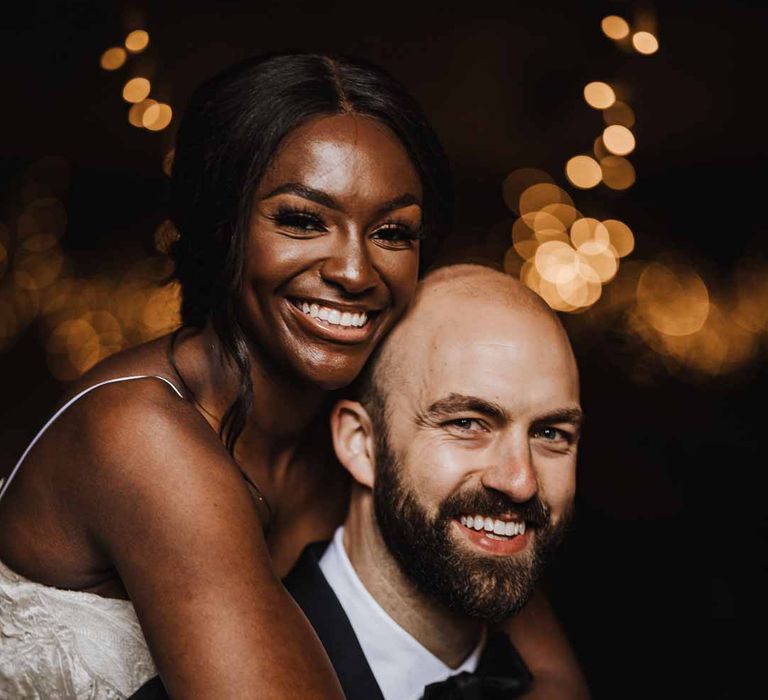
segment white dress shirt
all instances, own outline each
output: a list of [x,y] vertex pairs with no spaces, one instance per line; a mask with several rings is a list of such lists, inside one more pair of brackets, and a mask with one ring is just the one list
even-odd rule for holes
[[464,671],[475,672],[485,643],[485,634],[480,640],[476,648],[458,668],[452,669],[429,651],[389,616],[368,591],[356,573],[345,550],[343,540],[344,526],[337,528],[331,543],[324,553],[319,564],[323,574],[337,597],[349,620],[377,683],[385,700],[420,700],[427,685]]

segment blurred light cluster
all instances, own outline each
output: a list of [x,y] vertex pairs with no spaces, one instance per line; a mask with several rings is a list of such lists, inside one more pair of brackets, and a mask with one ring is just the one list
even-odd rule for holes
[[599,308],[595,309],[593,322],[604,320],[616,327],[623,323],[631,337],[639,338],[662,361],[668,370],[704,377],[728,374],[744,367],[754,360],[768,339],[768,262],[743,261],[737,265],[734,280],[719,290],[708,287],[701,275],[688,263],[675,258],[663,257],[654,261],[632,261],[625,264],[622,276],[611,286]]
[[[128,114],[128,120],[131,125],[137,128],[143,128],[149,131],[161,131],[171,124],[173,116],[172,108],[167,104],[150,97],[152,86],[150,80],[146,77],[140,75],[128,79],[123,86],[122,93],[123,99],[131,105]],[[124,46],[112,47],[103,52],[100,59],[100,64],[103,69],[109,71],[117,70],[125,65],[130,55],[138,54],[144,51],[149,44],[150,38],[148,32],[142,28],[132,31],[125,37]]]
[[626,50],[632,50],[644,55],[650,55],[657,52],[659,48],[659,43],[655,31],[655,23],[652,17],[646,14],[641,14],[635,19],[634,27],[625,19],[616,15],[610,15],[603,18],[601,22],[601,28],[604,34]]
[[[511,274],[518,274],[524,283],[539,294],[553,309],[566,312],[579,312],[593,306],[601,296],[603,287],[617,276],[620,261],[634,249],[634,236],[628,225],[617,219],[600,220],[583,215],[577,208],[571,196],[546,172],[532,168],[522,168],[511,173],[503,183],[503,196],[508,207],[518,216],[512,227],[512,246],[505,255],[504,268]],[[626,190],[634,184],[637,173],[627,157],[636,148],[636,139],[631,129],[635,123],[635,112],[621,97],[619,88],[602,81],[592,81],[584,86],[583,98],[590,107],[601,111],[604,124],[601,132],[592,143],[592,153],[574,155],[565,163],[565,176],[572,186],[581,190],[592,189],[601,184],[612,190]],[[649,17],[641,17],[642,30],[634,33],[626,19],[613,15],[602,18],[601,27],[604,34],[617,42],[632,42],[638,34],[648,34]]]
[[514,170],[503,183],[503,196],[508,207],[519,215],[512,227],[512,246],[507,252],[504,263],[505,272],[519,276],[522,281],[541,296],[553,310],[568,312],[578,312],[590,307],[600,298],[603,286],[615,277],[619,268],[619,261],[634,249],[634,235],[627,225],[617,219],[599,220],[584,216],[575,206],[573,198],[545,172],[531,167]]
[[[101,274],[84,278],[77,275],[74,264],[61,249],[59,242],[67,227],[67,214],[62,199],[68,185],[69,169],[64,159],[47,157],[33,164],[25,173],[16,214],[7,222],[0,223],[0,351],[7,349],[32,325],[41,333],[50,370],[60,380],[74,379],[102,359],[122,349],[166,333],[179,325],[179,290],[175,284],[163,284],[171,272],[171,262],[166,255],[156,255],[139,261],[119,276]],[[166,249],[172,232],[166,232]]]

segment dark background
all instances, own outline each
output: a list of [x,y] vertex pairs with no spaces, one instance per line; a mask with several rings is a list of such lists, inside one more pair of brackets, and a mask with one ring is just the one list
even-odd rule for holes
[[[419,98],[441,138],[454,167],[458,197],[457,237],[442,254],[445,259],[473,258],[499,263],[513,218],[501,199],[501,181],[516,167],[545,168],[564,186],[563,165],[571,155],[589,151],[602,121],[580,96],[585,83],[602,79],[622,85],[637,116],[636,185],[623,193],[600,188],[574,194],[583,212],[627,221],[636,234],[635,260],[673,253],[693,265],[711,287],[727,290],[740,263],[765,261],[765,128],[763,58],[768,12],[756,2],[702,3],[573,2],[439,3],[192,1],[182,3],[32,2],[5,4],[2,31],[0,218],[10,221],[23,172],[36,159],[54,154],[69,161],[72,177],[64,198],[69,218],[61,246],[85,275],[153,254],[153,232],[164,216],[165,179],[160,166],[186,98],[201,80],[248,54],[297,49],[359,54],[389,69]],[[627,330],[619,314],[600,314],[600,301],[593,312],[567,318],[582,371],[587,426],[580,458],[576,527],[549,579],[552,598],[585,670],[595,698],[746,697],[756,693],[748,688],[766,645],[747,640],[745,630],[760,631],[766,576],[764,549],[766,520],[759,477],[765,465],[765,333],[759,355],[734,370],[710,375],[672,367]],[[54,404],[62,386],[48,372],[41,333],[33,325],[0,354],[0,473],[8,468]],[[120,88],[132,71],[153,78],[153,96],[172,103],[176,114],[170,128],[155,134],[129,126]],[[599,31],[602,16],[615,13],[632,20],[640,11],[654,18],[661,50],[652,57],[621,51]],[[113,74],[99,69],[99,55],[138,26],[151,35],[150,49]]]

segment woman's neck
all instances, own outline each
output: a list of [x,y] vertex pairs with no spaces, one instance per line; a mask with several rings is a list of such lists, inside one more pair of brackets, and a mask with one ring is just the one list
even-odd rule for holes
[[[275,458],[274,451],[290,450],[302,439],[308,427],[323,406],[327,392],[306,382],[269,362],[255,351],[250,356],[250,375],[253,388],[253,399],[249,415],[238,442],[248,446],[248,452],[258,452],[266,458]],[[202,330],[181,339],[176,347],[177,367],[209,424],[218,432],[225,414],[237,398],[242,380],[236,366],[221,347],[221,341],[208,323]]]

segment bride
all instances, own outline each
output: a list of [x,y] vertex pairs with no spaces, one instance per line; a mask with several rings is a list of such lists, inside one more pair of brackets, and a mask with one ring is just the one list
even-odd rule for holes
[[[241,698],[343,698],[335,674],[314,632],[280,582],[308,542],[329,538],[343,517],[348,482],[331,458],[325,414],[334,391],[349,384],[410,303],[418,277],[420,253],[448,228],[452,195],[448,169],[440,145],[414,100],[382,70],[361,61],[290,53],[248,61],[208,81],[194,95],[179,129],[171,189],[171,217],[180,234],[172,255],[182,292],[182,327],[175,333],[108,358],[71,386],[61,406],[26,451],[0,491],[0,697],[125,698],[159,671],[170,697]],[[579,672],[551,613],[545,608],[517,620],[512,636],[535,674],[538,665],[578,691]]]

